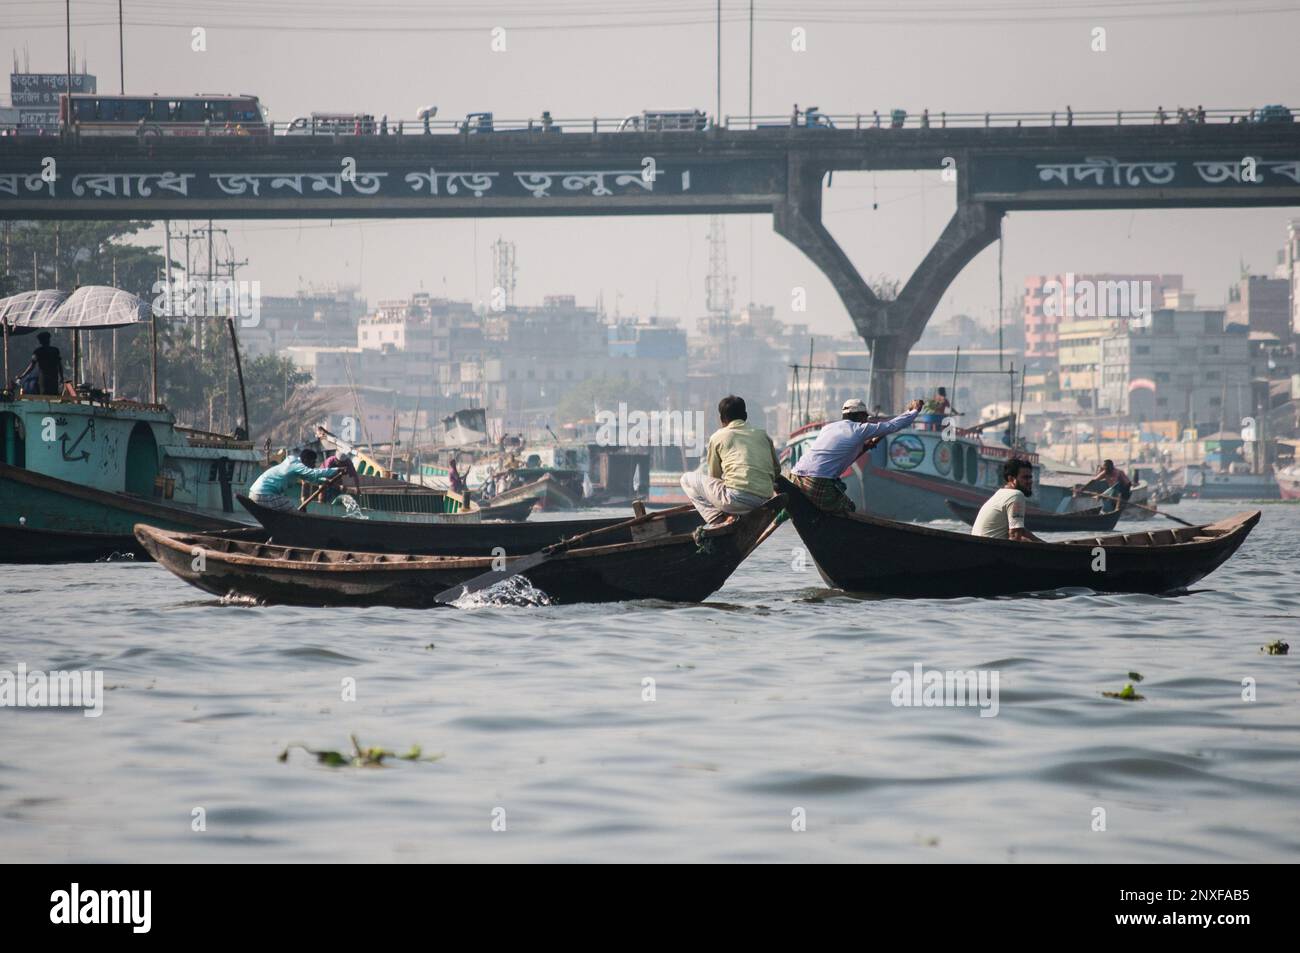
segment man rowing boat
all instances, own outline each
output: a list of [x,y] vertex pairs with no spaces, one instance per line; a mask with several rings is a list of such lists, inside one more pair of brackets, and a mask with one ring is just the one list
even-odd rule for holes
[[679,486],[707,523],[721,525],[733,521],[736,516],[755,509],[771,497],[779,463],[773,443],[765,431],[748,425],[746,406],[742,398],[730,395],[721,399],[718,409],[722,427],[710,437],[702,469],[682,474]]
[[315,468],[317,454],[312,449],[305,449],[296,457],[290,454],[280,463],[264,471],[251,486],[249,496],[254,502],[275,510],[289,511],[297,508],[297,503],[288,496],[289,489],[303,482],[320,484],[332,481],[341,471],[336,468]]
[[817,507],[828,512],[854,511],[854,504],[844,492],[841,476],[862,453],[878,444],[883,437],[912,425],[924,403],[919,399],[911,401],[904,413],[886,422],[870,423],[864,401],[850,398],[842,407],[842,419],[823,426],[812,444],[791,470],[791,479]]
[[1025,515],[1027,507],[1027,497],[1032,495],[1033,468],[1028,461],[1013,458],[1005,462],[1001,468],[1004,485],[983,504],[972,527],[971,534],[977,536],[1018,541],[1043,542],[1025,527]]

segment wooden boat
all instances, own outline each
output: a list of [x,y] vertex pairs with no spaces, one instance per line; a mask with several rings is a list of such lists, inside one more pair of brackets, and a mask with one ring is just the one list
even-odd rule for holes
[[[820,510],[787,480],[778,479],[778,491],[788,496],[787,510],[826,584],[843,590],[901,597],[983,597],[1075,587],[1107,592],[1163,593],[1184,589],[1215,570],[1237,550],[1261,517],[1259,511],[1248,512],[1205,526],[1083,538],[1057,543],[1032,543],[984,538],[859,514],[831,514]],[[1104,570],[1095,568],[1104,552]]]
[[[388,606],[412,608],[432,608],[439,592],[492,570],[494,558],[396,555],[292,547],[165,531],[142,524],[135,528],[137,539],[156,561],[185,581],[215,595],[249,597],[269,603],[309,606]],[[630,541],[606,543],[598,536],[581,547],[562,552],[525,571],[522,576],[556,603],[605,602],[640,599],[700,602],[717,590],[773,526],[784,501],[779,496],[725,526],[674,534],[661,513],[634,528]]]
[[488,521],[521,522],[527,520],[536,505],[536,500],[532,498],[524,498],[514,501],[508,501],[497,503],[476,504],[475,512],[481,513],[481,520]]
[[525,500],[531,500],[539,511],[570,510],[582,506],[581,474],[577,471],[553,471],[536,468],[518,468],[500,476],[502,483],[514,483],[507,489],[499,489],[490,499],[482,501],[481,505],[488,507]]
[[[1113,529],[1119,520],[1121,511],[1103,512],[1102,507],[1098,506],[1090,509],[1060,514],[1030,510],[1026,514],[1026,528],[1032,532],[1079,531],[1094,531],[1107,532]],[[957,518],[969,525],[973,526],[981,508],[947,499],[947,506]]]
[[[338,549],[362,552],[452,556],[489,556],[497,546],[508,555],[520,555],[534,552],[562,539],[625,522],[624,518],[615,518],[512,523],[400,523],[329,516],[270,509],[239,495],[238,500],[278,544],[315,549]],[[703,522],[692,506],[663,514],[670,532],[677,534],[690,533]],[[632,541],[629,532],[611,537],[608,542]]]

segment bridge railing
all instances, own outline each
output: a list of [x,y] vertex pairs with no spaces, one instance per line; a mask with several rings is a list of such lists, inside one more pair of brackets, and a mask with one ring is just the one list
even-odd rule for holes
[[[345,120],[338,119],[244,124],[220,123],[191,123],[89,124],[64,131],[75,138],[106,136],[173,137],[240,137],[335,138],[389,135],[547,135],[573,133],[653,132],[680,135],[700,134],[718,128],[714,118],[701,115],[687,122],[639,117],[551,117],[510,119],[482,116],[465,119],[396,119],[361,117]],[[1187,124],[1250,124],[1294,121],[1291,111],[1282,107],[1230,108],[1079,110],[1068,108],[1047,112],[911,112],[900,109],[851,114],[796,111],[787,114],[759,116],[725,116],[720,127],[728,131],[805,130],[812,134],[824,129],[857,130],[1038,127],[1174,125]],[[60,128],[0,125],[0,136],[60,135]]]
[[1043,112],[987,112],[983,113],[932,111],[911,112],[900,109],[851,114],[814,112],[810,115],[803,111],[771,116],[725,116],[723,126],[730,130],[747,130],[785,127],[815,130],[821,129],[962,128],[1082,126],[1167,125],[1216,123],[1224,124],[1292,121],[1277,111],[1265,111],[1258,108],[1156,108],[1076,111],[1068,107],[1057,111]]

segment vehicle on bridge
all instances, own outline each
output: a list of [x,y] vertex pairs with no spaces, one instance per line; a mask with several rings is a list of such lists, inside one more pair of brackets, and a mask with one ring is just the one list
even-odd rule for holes
[[60,129],[86,136],[185,136],[228,135],[267,136],[271,130],[258,97],[252,95],[202,94],[188,96],[65,94],[60,95]]
[[1270,104],[1262,107],[1254,113],[1253,121],[1258,123],[1293,122],[1294,116],[1288,107],[1278,104]]
[[284,130],[284,135],[367,135],[376,133],[376,121],[374,115],[355,113],[327,113],[313,112],[310,116],[294,118]]
[[704,131],[708,125],[708,116],[701,110],[648,111],[626,117],[617,128],[619,132],[632,131],[662,132],[669,131]]

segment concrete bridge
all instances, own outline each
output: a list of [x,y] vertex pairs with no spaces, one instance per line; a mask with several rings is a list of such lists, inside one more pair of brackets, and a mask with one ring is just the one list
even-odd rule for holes
[[[897,129],[875,117],[831,117],[835,127],[793,124],[667,132],[615,131],[609,121],[560,122],[565,132],[497,123],[492,132],[442,132],[410,124],[387,135],[233,136],[197,129],[189,136],[80,137],[75,135],[0,138],[0,219],[335,218],[771,213],[776,231],[804,252],[830,279],[882,373],[872,374],[872,403],[895,407],[908,354],[951,281],[970,260],[999,237],[1003,214],[1013,210],[1276,206],[1300,205],[1300,123],[1244,121],[1243,111],[1213,111],[1205,122],[1155,122],[1154,114],[1082,113],[912,117]],[[957,208],[941,235],[893,300],[877,297],[821,221],[822,188],[830,172],[927,170],[956,185]]]

